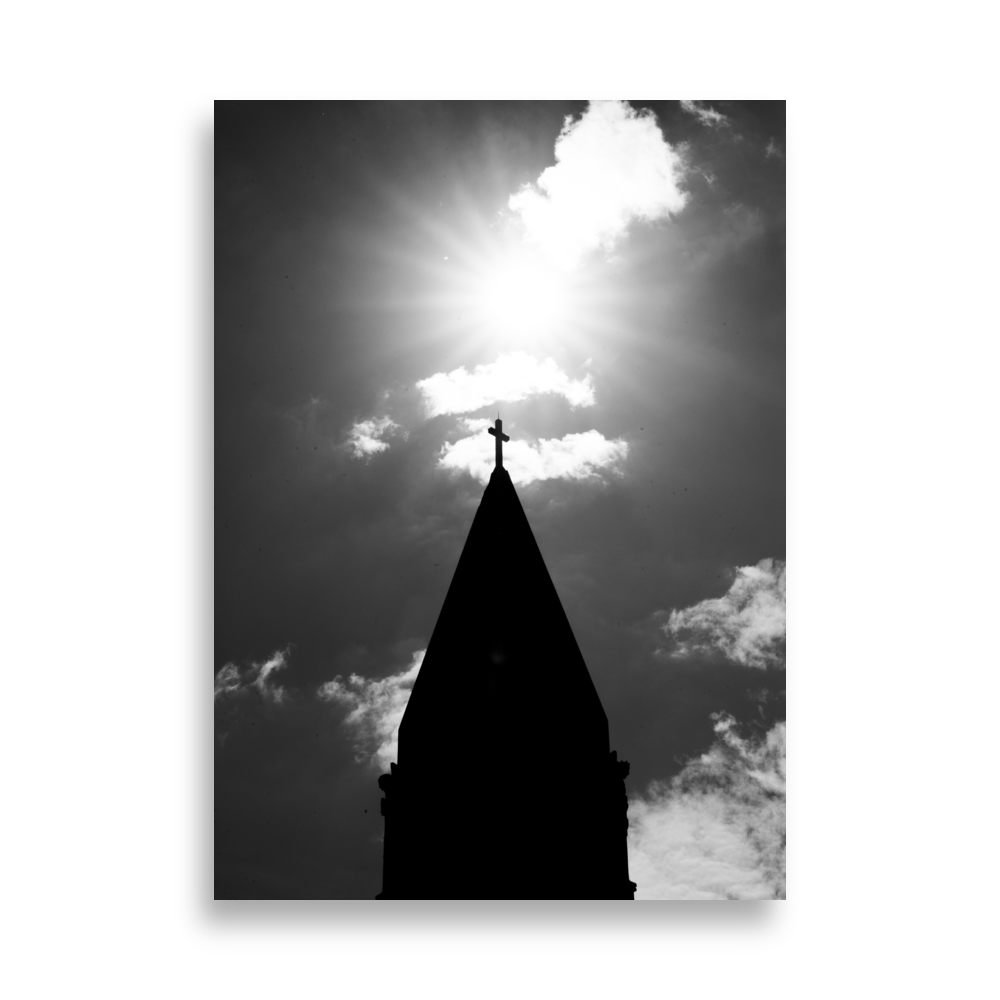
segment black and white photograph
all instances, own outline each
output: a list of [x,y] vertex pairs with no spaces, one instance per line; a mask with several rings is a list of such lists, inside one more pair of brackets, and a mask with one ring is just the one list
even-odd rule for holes
[[215,895],[223,899],[599,899],[746,900],[785,899],[785,113],[783,101],[217,102],[215,121]]

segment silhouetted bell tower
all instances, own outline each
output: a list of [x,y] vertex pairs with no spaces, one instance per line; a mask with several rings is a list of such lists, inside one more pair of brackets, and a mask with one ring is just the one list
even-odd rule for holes
[[627,800],[623,783],[630,766],[610,751],[607,718],[509,476],[502,464],[502,422],[488,431],[496,437],[496,465],[477,512],[399,728],[398,761],[379,779],[385,827],[382,899],[603,898],[633,899],[636,886],[629,879],[626,844]]

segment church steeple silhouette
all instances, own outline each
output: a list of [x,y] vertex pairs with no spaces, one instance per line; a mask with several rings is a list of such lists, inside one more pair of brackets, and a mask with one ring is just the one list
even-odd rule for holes
[[496,466],[482,498],[399,727],[397,762],[379,779],[385,827],[382,898],[621,898],[634,899],[635,884],[629,880],[626,843],[627,801],[623,784],[630,766],[609,749],[608,721],[513,485],[502,463],[502,442],[509,440],[498,417],[490,433],[496,437]]

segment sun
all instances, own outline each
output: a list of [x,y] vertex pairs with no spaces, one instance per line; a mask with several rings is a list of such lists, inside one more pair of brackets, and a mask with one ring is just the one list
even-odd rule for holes
[[420,262],[426,276],[425,289],[414,302],[426,318],[418,335],[446,345],[455,366],[475,357],[480,359],[518,350],[537,356],[548,354],[564,358],[567,353],[585,358],[593,353],[593,344],[617,331],[610,326],[616,306],[608,268],[604,261],[589,261],[569,269],[533,244],[526,241],[519,229],[500,227],[473,215],[464,225],[430,230],[443,253],[433,262]]
[[569,318],[570,295],[565,276],[539,255],[525,251],[510,250],[482,263],[472,281],[472,303],[477,324],[509,343],[525,345],[543,336],[556,334]]

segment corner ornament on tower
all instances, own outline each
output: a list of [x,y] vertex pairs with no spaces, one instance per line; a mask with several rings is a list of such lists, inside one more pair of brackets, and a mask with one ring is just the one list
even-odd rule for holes
[[488,433],[494,436],[496,440],[496,450],[495,454],[496,462],[496,468],[503,468],[502,443],[510,440],[509,436],[502,431],[502,421],[498,415],[493,428],[488,428]]

